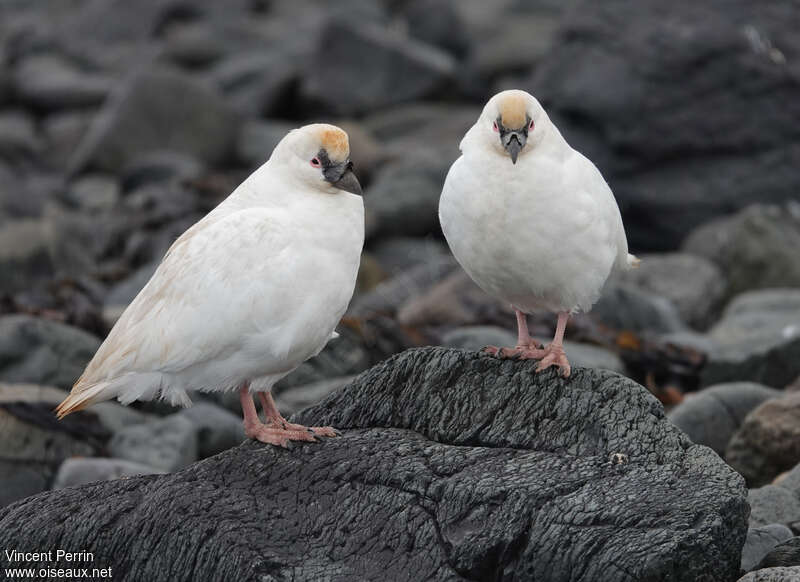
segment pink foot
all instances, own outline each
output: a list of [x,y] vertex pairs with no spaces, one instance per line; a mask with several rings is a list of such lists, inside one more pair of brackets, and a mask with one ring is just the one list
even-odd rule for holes
[[303,431],[309,432],[313,436],[335,437],[340,435],[337,430],[332,427],[327,426],[323,427],[308,427],[301,425],[288,422],[279,412],[270,393],[260,392],[259,397],[261,400],[267,422],[273,427],[285,430],[298,432]]
[[289,441],[300,441],[315,442],[316,440],[313,434],[306,430],[289,430],[271,427],[263,424],[259,423],[245,424],[245,432],[246,436],[264,443],[289,448]]
[[541,352],[545,352],[540,361],[537,367],[537,373],[542,371],[552,366],[558,367],[560,375],[564,377],[569,377],[571,372],[571,367],[567,359],[563,346],[550,344]]
[[483,352],[502,359],[510,358],[521,359],[539,359],[545,356],[547,352],[533,339],[529,339],[528,343],[520,344],[513,348],[507,347],[487,346],[483,348]]
[[270,426],[290,431],[304,431],[312,433],[313,436],[335,437],[341,435],[338,431],[332,427],[328,426],[317,426],[307,427],[303,425],[288,422],[282,417],[275,419],[270,419]]

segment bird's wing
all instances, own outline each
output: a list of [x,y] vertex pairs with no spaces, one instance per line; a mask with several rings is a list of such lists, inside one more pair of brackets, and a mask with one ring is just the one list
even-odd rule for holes
[[616,245],[616,255],[614,263],[615,268],[626,270],[630,265],[627,240],[619,208],[613,193],[597,167],[587,158],[575,150],[568,162],[569,166],[566,174],[572,182],[572,187],[586,192],[595,201],[599,217],[609,228],[609,243]]
[[78,391],[131,372],[178,372],[198,363],[226,357],[238,350],[249,332],[257,331],[258,323],[271,320],[278,324],[291,311],[285,309],[283,297],[289,296],[291,266],[289,218],[281,210],[258,208],[238,211],[224,217],[209,217],[188,230],[172,245],[151,279],[125,311],[100,348],[73,390]]

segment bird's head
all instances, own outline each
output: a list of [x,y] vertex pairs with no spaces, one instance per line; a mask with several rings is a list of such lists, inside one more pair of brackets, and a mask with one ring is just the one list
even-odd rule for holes
[[535,148],[543,140],[549,120],[544,110],[537,100],[527,92],[519,90],[507,90],[497,94],[490,99],[484,108],[479,121],[481,131],[499,153],[509,156],[514,165],[520,155]]
[[331,193],[342,190],[358,195],[362,195],[362,189],[353,171],[353,165],[350,159],[349,141],[347,133],[338,127],[327,124],[311,124],[291,131],[276,148],[273,157],[280,156],[282,162],[288,165],[294,175],[309,186]]

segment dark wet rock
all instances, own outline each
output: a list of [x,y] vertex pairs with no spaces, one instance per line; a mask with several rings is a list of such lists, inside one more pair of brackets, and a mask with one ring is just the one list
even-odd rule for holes
[[12,161],[31,159],[39,153],[42,147],[42,142],[37,134],[33,119],[22,111],[0,112],[0,158]]
[[217,93],[188,75],[168,70],[154,69],[134,74],[111,96],[94,122],[71,163],[73,172],[88,167],[114,172],[120,170],[138,156],[155,149],[182,151],[208,163],[220,162],[231,153],[238,129],[238,117]]
[[[0,507],[16,500],[40,492],[48,487],[58,466],[67,458],[74,456],[87,456],[95,454],[99,448],[97,443],[90,442],[85,436],[93,427],[87,423],[83,425],[76,421],[60,425],[52,414],[50,406],[36,403],[0,402]],[[81,435],[80,427],[86,431]]]
[[738,296],[727,306],[720,321],[708,332],[715,345],[702,375],[702,383],[707,384],[743,380],[749,380],[782,389],[800,374],[800,289],[770,289],[748,292]]
[[265,52],[261,49],[255,51],[236,54],[220,62],[210,73],[210,80],[224,96],[233,109],[249,117],[270,117],[279,112],[283,104],[289,97],[292,89],[296,83],[299,75],[297,59],[288,58],[286,54],[276,51]]
[[488,345],[503,346],[515,346],[517,338],[516,335],[511,329],[505,329],[497,326],[485,325],[474,325],[470,326],[464,326],[455,328],[447,332],[442,335],[442,345],[447,347],[472,351],[478,351]]
[[718,265],[726,274],[729,285],[728,294],[735,295],[753,289],[775,287],[800,287],[800,259],[796,250],[800,247],[800,203],[794,201],[781,206],[775,205],[753,205],[732,216],[716,219],[695,229],[687,238],[682,246],[688,252],[705,257]]
[[[353,299],[347,314],[356,317],[363,317],[378,313],[390,315],[395,315],[407,303],[424,294],[435,285],[441,281],[457,268],[457,264],[451,256],[445,256],[438,258],[434,258],[429,262],[398,273],[394,277],[382,282],[370,292]],[[402,318],[398,318],[401,324],[406,324]]]
[[405,158],[411,155],[436,159],[444,167],[449,167],[460,155],[458,145],[466,132],[476,121],[481,111],[479,106],[469,106],[429,102],[400,105],[378,111],[366,117],[363,121],[365,128],[385,146],[387,156],[399,159]]
[[91,213],[112,211],[120,200],[121,190],[119,181],[113,175],[95,173],[82,176],[70,184],[65,193],[65,201],[72,206],[79,209]]
[[604,370],[608,370],[620,373],[625,373],[625,365],[617,354],[603,347],[595,345],[575,342],[568,340],[564,342],[564,347],[569,360],[573,367],[583,367]]
[[689,347],[705,354],[714,350],[715,342],[705,334],[695,331],[687,330],[684,331],[661,334],[658,337],[661,342],[677,346]]
[[197,451],[200,458],[212,456],[239,444],[245,439],[242,418],[233,414],[225,409],[208,402],[196,402],[193,406],[177,414],[189,420],[195,425],[197,433]]
[[163,473],[164,471],[138,463],[122,459],[110,458],[69,458],[64,461],[59,468],[54,479],[52,489],[61,489],[101,481],[107,481],[131,476]]
[[242,124],[236,141],[235,152],[237,160],[253,169],[257,168],[268,160],[277,145],[295,125],[291,123],[279,121],[249,120]]
[[759,568],[796,567],[800,574],[800,537],[792,537],[791,539],[787,539],[772,549],[761,561],[758,565]]
[[102,74],[83,71],[56,54],[43,54],[27,57],[17,65],[14,74],[14,89],[19,99],[36,108],[45,111],[79,108],[98,105],[104,101],[112,86],[112,79]]
[[126,232],[133,228],[129,217],[114,213],[102,213],[102,221],[85,209],[70,209],[57,205],[48,205],[45,210],[44,225],[49,252],[56,276],[75,278],[92,275],[96,272],[98,260],[112,243],[120,225],[129,224],[122,231]]
[[29,382],[52,385],[69,389],[80,375],[100,344],[98,339],[85,331],[56,322],[25,315],[7,315],[0,317],[0,377],[6,382]]
[[45,117],[41,124],[45,142],[45,156],[49,165],[59,169],[65,169],[91,124],[94,115],[78,110],[54,113]]
[[147,152],[132,159],[122,171],[122,186],[125,191],[131,191],[148,184],[168,182],[174,184],[181,184],[199,178],[205,170],[203,163],[193,156],[184,152],[164,150],[156,150]]
[[787,526],[780,524],[772,524],[749,529],[742,552],[741,569],[746,572],[753,570],[758,566],[762,559],[775,547],[793,537],[793,533]]
[[553,44],[560,20],[559,15],[538,13],[524,14],[517,13],[502,20],[481,35],[481,40],[475,43],[467,61],[467,68],[484,80],[493,80],[502,75],[529,71],[546,55]]
[[768,400],[749,413],[739,429],[732,438],[727,448],[725,457],[729,464],[744,476],[750,486],[757,486],[769,482],[782,472],[791,469],[800,462],[800,392],[791,392],[780,398]]
[[574,147],[596,162],[609,182],[621,206],[632,249],[673,250],[692,229],[712,218],[758,202],[767,203],[795,199],[800,189],[798,127],[798,62],[793,57],[800,49],[793,3],[774,3],[759,9],[745,0],[672,3],[668,12],[659,0],[646,0],[633,6],[623,0],[600,2],[582,1],[565,15],[557,42],[536,68],[535,76],[528,85],[548,109],[561,131]]
[[790,470],[780,475],[774,480],[774,484],[792,491],[800,499],[800,463]]
[[[32,464],[28,462],[17,462],[0,459],[0,508],[19,500],[38,493],[47,490],[53,471],[49,466],[42,467],[37,464]],[[1,410],[0,416],[4,414]]]
[[737,382],[711,386],[690,394],[667,415],[671,422],[683,430],[693,442],[711,447],[718,454],[723,455],[731,438],[742,423],[749,412],[767,400],[781,396],[781,391],[751,382]]
[[[323,31],[316,53],[311,60],[312,64],[336,63],[336,67],[322,66],[309,66],[301,86],[301,93],[312,102],[316,102],[336,114],[349,115],[371,111],[394,104],[420,99],[441,92],[456,72],[455,61],[447,53],[421,42],[405,38],[393,31],[374,25],[360,23],[357,27],[334,19]],[[353,54],[361,55],[357,60],[352,58]]]
[[135,462],[166,471],[174,471],[190,464],[198,458],[198,428],[195,422],[178,413],[158,420],[126,427],[115,433],[108,445],[109,452],[115,457]]
[[371,253],[387,273],[394,275],[416,266],[438,260],[449,255],[446,244],[432,237],[388,237],[377,241],[371,248]]
[[425,292],[411,297],[404,302],[398,314],[398,319],[402,324],[411,326],[434,325],[448,325],[459,326],[480,324],[489,322],[505,324],[513,321],[508,306],[500,300],[490,296],[480,289],[461,268],[457,268],[445,278]]
[[750,489],[748,496],[748,502],[750,506],[750,527],[756,527],[775,523],[788,524],[800,520],[800,501],[789,490],[773,485],[766,485],[756,489]]
[[351,375],[347,375],[318,381],[303,385],[297,386],[293,386],[280,392],[276,397],[276,402],[278,407],[282,414],[286,417],[308,407],[316,404],[337,390],[348,384],[355,377]]
[[442,184],[450,166],[436,159],[411,156],[382,166],[377,172],[364,198],[365,211],[370,217],[370,228],[366,235],[377,234],[384,236],[398,235],[405,236],[421,236],[437,232],[439,228],[438,215],[438,206]]
[[796,582],[800,577],[800,566],[794,567],[782,567],[761,569],[747,574],[736,582]]
[[213,28],[202,22],[190,21],[169,28],[166,35],[164,50],[164,58],[189,68],[194,68],[207,66],[220,58],[225,54],[226,48],[223,41]]
[[641,265],[636,269],[620,274],[617,280],[634,285],[644,291],[667,298],[672,301],[683,321],[696,328],[704,329],[715,320],[726,294],[726,279],[722,270],[713,263],[703,257],[681,253],[667,253],[658,255],[643,255]]
[[[297,418],[306,423],[330,422],[344,429],[344,436],[286,450],[250,442],[172,475],[139,477],[48,493],[22,501],[0,515],[0,543],[22,550],[48,545],[50,537],[95,553],[95,559],[137,578],[188,576],[196,580],[219,578],[249,580],[271,577],[416,580],[515,579],[575,580],[578,569],[587,580],[731,580],[738,572],[748,513],[741,479],[705,447],[694,446],[665,419],[660,404],[645,389],[613,373],[576,369],[567,385],[554,374],[534,375],[533,364],[508,362],[452,350],[428,349],[409,351],[372,369],[348,386]],[[183,560],[171,559],[170,549],[162,547],[163,560],[155,560],[139,546],[174,523],[176,513],[183,513],[182,530],[187,533],[179,550]],[[372,541],[395,536],[401,543],[375,545]],[[107,526],[102,529],[79,524],[95,524],[101,514]],[[245,530],[248,543],[236,542]],[[204,511],[193,511],[201,498]],[[638,558],[646,547],[648,560]]]
[[469,49],[469,40],[458,7],[458,0],[407,0],[402,7],[402,15],[408,30],[409,35],[424,42],[441,48],[458,57],[463,57]]
[[27,216],[27,217],[39,215],[41,208],[41,204],[30,204],[25,196],[21,198],[19,194],[23,189],[22,180],[18,173],[0,157],[0,224],[5,223],[9,218]]
[[682,320],[676,307],[669,299],[624,283],[615,283],[611,282],[606,285],[600,298],[592,308],[590,314],[591,318],[613,329],[621,331],[625,330],[637,332],[668,333],[686,330],[686,325]]
[[55,269],[49,250],[49,237],[46,224],[43,220],[31,219],[0,224],[0,292],[10,293],[28,288],[37,281],[54,276]]

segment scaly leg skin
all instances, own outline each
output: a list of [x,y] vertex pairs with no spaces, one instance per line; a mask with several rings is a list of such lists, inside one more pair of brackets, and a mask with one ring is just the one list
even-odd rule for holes
[[245,433],[248,437],[264,443],[280,446],[284,448],[289,448],[289,441],[315,441],[314,435],[306,430],[290,430],[263,425],[259,418],[251,395],[249,391],[249,384],[245,384],[240,391],[240,400],[243,412],[243,421]]
[[553,341],[542,351],[545,352],[537,367],[537,373],[554,365],[559,368],[560,374],[564,377],[569,377],[571,372],[571,368],[566,356],[563,346],[563,339],[566,326],[569,315],[566,311],[558,314],[558,321],[556,330]]
[[272,396],[270,392],[260,392],[259,395],[267,422],[271,425],[292,431],[306,431],[315,436],[335,437],[340,434],[333,427],[306,427],[302,425],[291,423],[284,419],[279,412]]
[[516,315],[518,328],[518,340],[515,348],[491,346],[487,346],[482,350],[486,353],[501,358],[538,359],[546,356],[547,351],[540,346],[534,339],[530,337],[527,325],[527,315],[514,307]]

